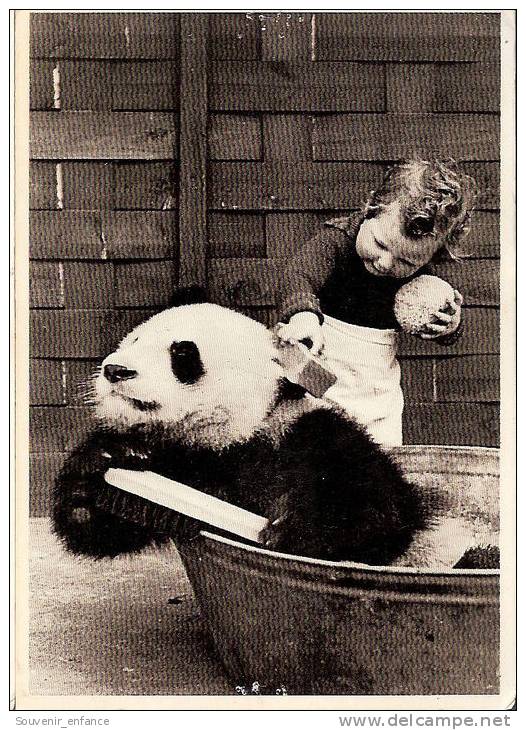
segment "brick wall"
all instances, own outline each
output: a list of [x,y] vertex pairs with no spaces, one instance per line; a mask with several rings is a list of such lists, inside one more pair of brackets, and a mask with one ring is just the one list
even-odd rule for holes
[[51,479],[63,457],[90,424],[78,385],[129,328],[164,305],[175,285],[204,279],[215,300],[269,323],[275,321],[275,278],[283,261],[327,218],[359,207],[391,161],[416,154],[454,156],[477,181],[481,194],[468,245],[472,256],[462,264],[447,263],[436,270],[464,293],[466,332],[459,342],[448,350],[408,337],[402,341],[403,383],[406,398],[405,433],[407,443],[498,444],[499,152],[499,15],[483,13],[229,14],[116,13],[90,14],[33,14],[31,20],[31,162],[30,219],[32,506],[34,514],[46,514]]

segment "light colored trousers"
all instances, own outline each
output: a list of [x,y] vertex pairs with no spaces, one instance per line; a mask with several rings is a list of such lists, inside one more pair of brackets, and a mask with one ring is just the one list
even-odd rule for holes
[[369,328],[346,323],[325,315],[323,327],[325,337],[324,362],[337,378],[336,383],[327,390],[325,397],[339,405],[358,422],[365,426],[372,438],[381,445],[392,446],[402,444],[402,424],[403,396],[400,383],[401,377],[400,366],[396,356],[397,352],[397,331]]

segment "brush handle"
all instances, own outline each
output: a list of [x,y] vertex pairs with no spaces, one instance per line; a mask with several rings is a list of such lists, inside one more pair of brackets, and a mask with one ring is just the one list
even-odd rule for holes
[[113,486],[180,513],[254,542],[261,542],[260,532],[270,524],[267,519],[176,481],[167,478],[150,471],[137,471],[115,468],[109,468],[105,474],[105,481]]

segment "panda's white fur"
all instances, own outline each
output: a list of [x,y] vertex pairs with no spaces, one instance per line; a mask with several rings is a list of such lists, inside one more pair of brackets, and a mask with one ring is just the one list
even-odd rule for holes
[[[264,420],[275,398],[278,382],[287,374],[283,358],[272,333],[263,325],[243,315],[214,304],[203,303],[167,309],[141,324],[125,337],[117,349],[104,360],[95,382],[95,406],[98,417],[105,423],[124,429],[140,423],[158,422],[170,427],[189,444],[220,448],[251,438]],[[195,342],[205,365],[205,373],[195,385],[182,384],[171,371],[169,348],[174,340]],[[106,365],[119,365],[137,372],[134,378],[113,383],[103,376]],[[152,405],[151,409],[138,410],[132,399]]]

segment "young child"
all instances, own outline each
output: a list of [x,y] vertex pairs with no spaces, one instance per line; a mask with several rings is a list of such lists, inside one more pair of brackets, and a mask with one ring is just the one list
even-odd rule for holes
[[[455,259],[455,249],[460,239],[468,233],[474,198],[474,181],[458,171],[455,164],[437,161],[411,160],[391,169],[360,212],[349,217],[328,221],[324,230],[304,244],[285,269],[280,285],[281,293],[280,322],[277,329],[278,337],[287,342],[305,342],[315,356],[323,353],[324,365],[338,377],[325,396],[337,403],[365,427],[377,442],[384,445],[402,444],[402,421],[403,397],[400,382],[400,368],[396,356],[397,323],[393,310],[394,297],[400,287],[417,276],[426,273],[426,265],[443,254]],[[456,339],[460,331],[462,297],[456,289],[453,296],[435,311],[420,336],[446,345]]]

